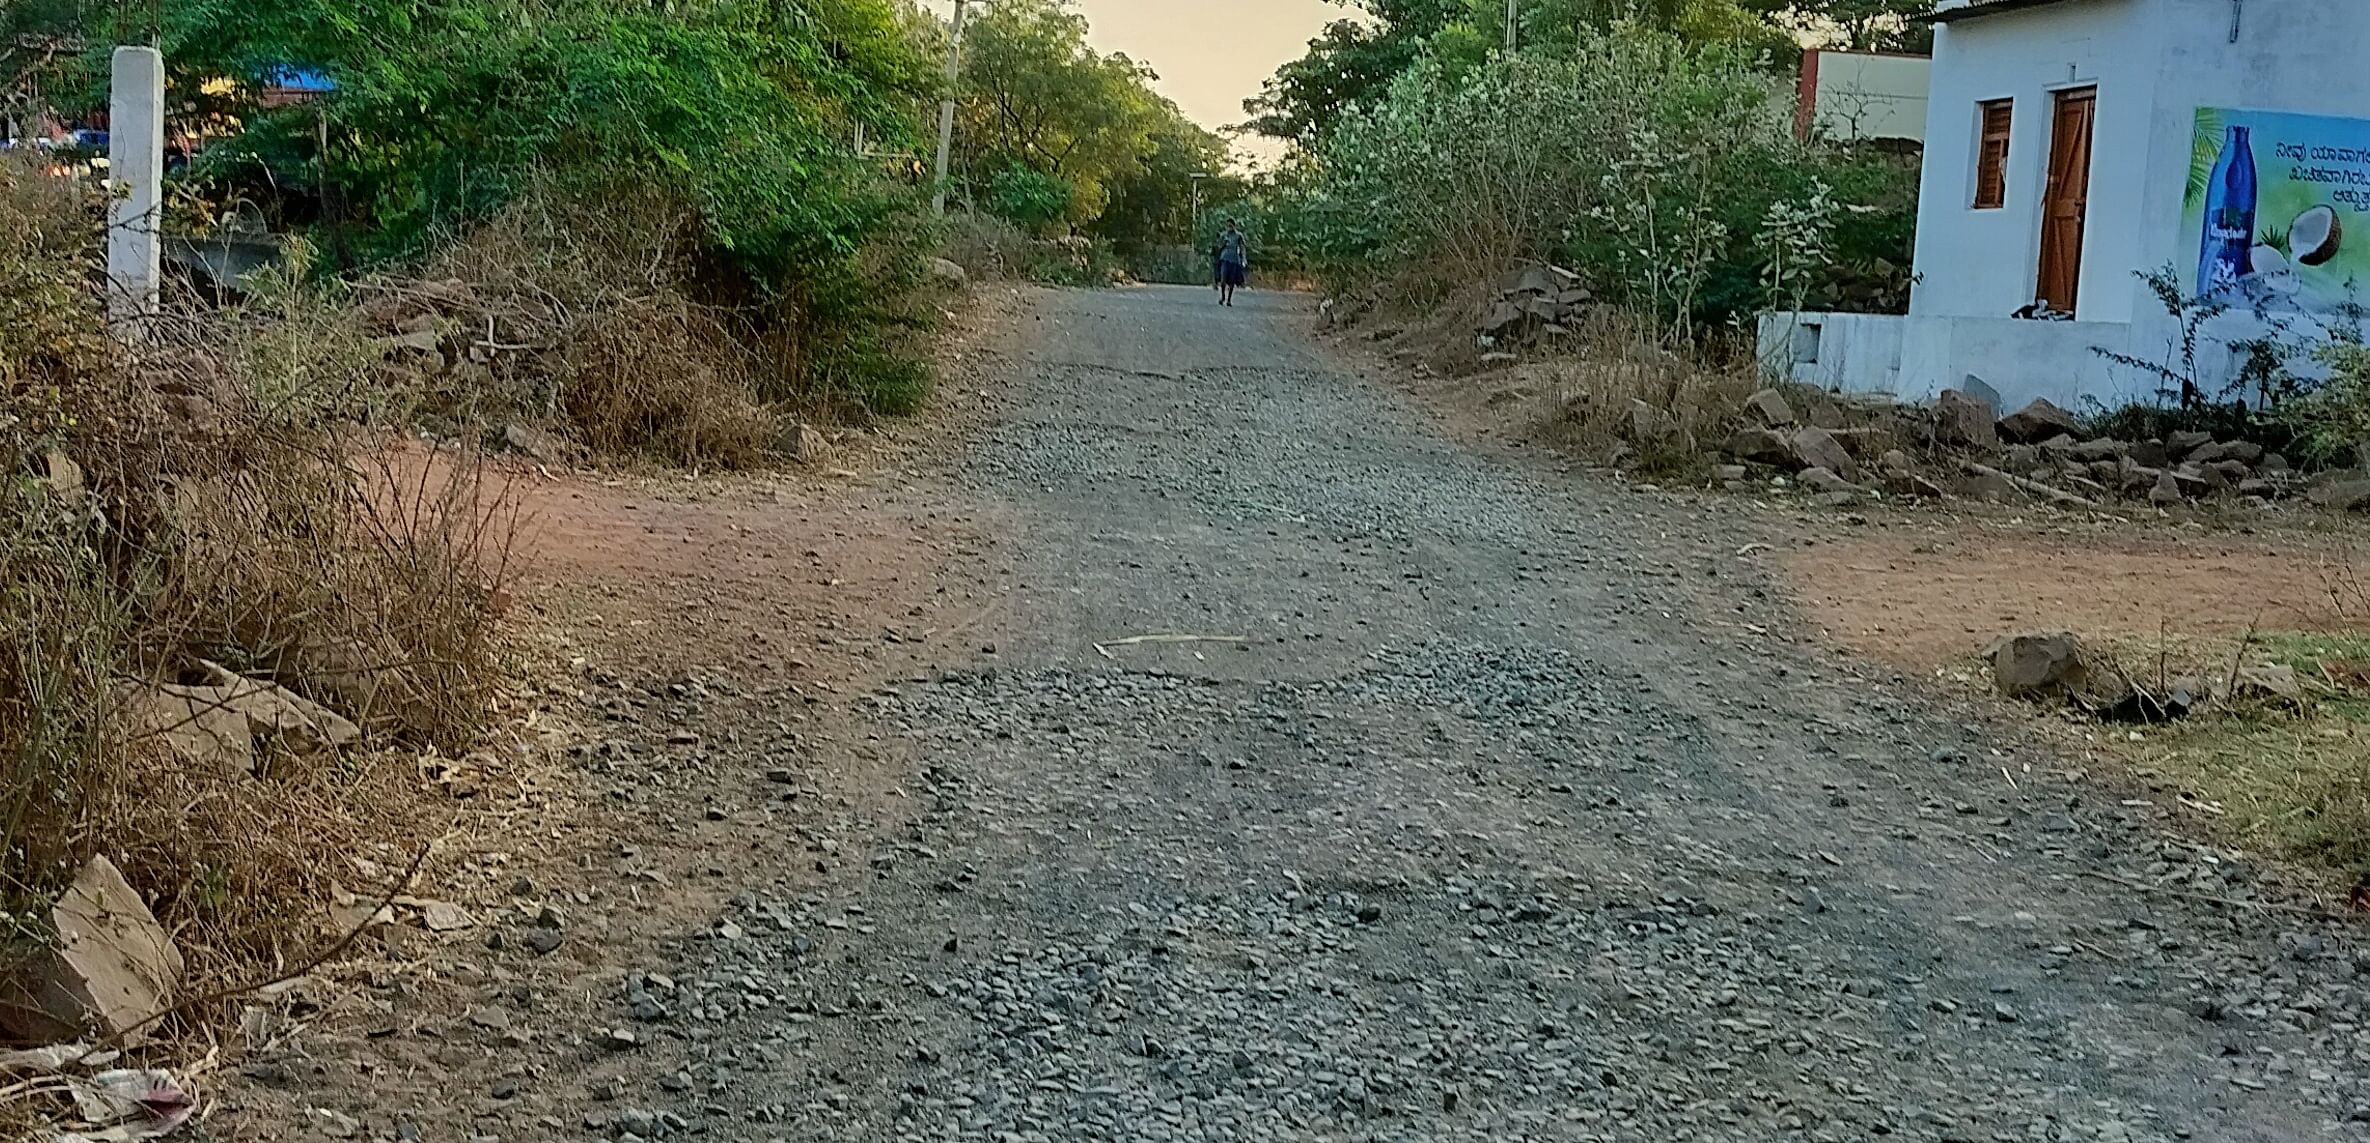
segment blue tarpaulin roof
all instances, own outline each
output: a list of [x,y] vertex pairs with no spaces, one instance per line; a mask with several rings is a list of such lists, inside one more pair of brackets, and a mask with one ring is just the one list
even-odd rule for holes
[[279,89],[310,93],[328,93],[336,90],[335,84],[326,74],[315,70],[295,68],[280,68],[266,74],[263,79],[264,83]]

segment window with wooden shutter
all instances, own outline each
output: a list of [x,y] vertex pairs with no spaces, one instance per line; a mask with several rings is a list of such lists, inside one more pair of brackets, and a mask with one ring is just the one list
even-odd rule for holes
[[1977,164],[1974,209],[2001,209],[2006,203],[2006,172],[2010,147],[2013,116],[2013,100],[1994,100],[1979,104],[1980,140]]

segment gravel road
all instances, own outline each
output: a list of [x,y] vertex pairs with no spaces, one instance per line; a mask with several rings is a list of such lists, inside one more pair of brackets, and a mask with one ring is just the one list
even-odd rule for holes
[[968,570],[1005,600],[995,617],[938,646],[936,669],[868,695],[826,739],[910,764],[905,819],[882,824],[830,887],[757,869],[727,911],[630,980],[613,1017],[665,1077],[648,1090],[610,1091],[586,1125],[611,1135],[854,1140],[2216,1140],[2370,1139],[2370,946],[2355,929],[2257,906],[2269,891],[2242,859],[2164,833],[2157,818],[2004,728],[1785,635],[1797,624],[1728,528],[1661,500],[1453,442],[1392,389],[1310,342],[1301,301],[1260,293],[1222,311],[1205,290],[1137,289],[1050,295],[1034,320],[1002,414],[916,480],[1014,521],[1013,559]]

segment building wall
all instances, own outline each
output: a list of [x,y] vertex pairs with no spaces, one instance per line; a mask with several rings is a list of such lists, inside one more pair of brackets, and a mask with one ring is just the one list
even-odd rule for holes
[[1801,126],[1839,140],[1867,140],[1880,139],[1922,141],[1925,136],[1932,62],[1929,57],[1813,50],[1806,53],[1803,69]]
[[[2085,321],[2128,322],[2133,316],[2132,272],[2150,243],[2144,200],[2159,117],[2155,103],[2161,76],[2150,9],[2161,3],[2191,6],[2200,0],[2072,0],[2059,4],[1941,25],[1937,29],[1918,230],[1913,315],[2003,319],[2036,297],[2042,204],[2057,91],[2096,85],[2098,104],[2078,317]],[[2005,98],[2015,100],[2003,209],[1973,210],[1980,102]]]
[[[2132,271],[2195,264],[2200,238],[2185,226],[2183,203],[2197,107],[2272,110],[2370,120],[2370,0],[2246,0],[2238,6],[2237,42],[2231,38],[2234,5],[2228,0],[2148,0],[2156,10],[2155,89],[2160,93],[2150,125],[2146,177],[2136,213],[2144,222],[2144,245],[2136,261],[2116,271],[2129,280]],[[2178,358],[2179,322],[2136,282],[2132,286],[2135,355],[2170,363]],[[2228,342],[2260,336],[2265,330],[2249,314],[2231,314],[2208,325],[2198,370],[2210,389],[2235,370]]]

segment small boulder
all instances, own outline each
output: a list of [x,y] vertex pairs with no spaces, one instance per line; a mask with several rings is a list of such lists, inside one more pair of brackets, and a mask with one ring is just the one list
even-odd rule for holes
[[1742,461],[1784,467],[1794,467],[1794,450],[1788,437],[1774,430],[1749,428],[1739,430],[1728,440],[1725,449],[1730,455]]
[[2107,438],[2078,443],[2066,451],[2073,459],[2086,463],[2116,460],[2127,453],[2128,447],[2123,442]]
[[820,430],[810,424],[798,423],[790,428],[787,434],[787,450],[794,461],[803,464],[814,464],[820,462],[829,451],[828,440]]
[[1676,435],[1679,430],[1677,423],[1668,412],[1641,400],[1632,398],[1623,425],[1624,437],[1635,443],[1659,443]]
[[1746,479],[1748,475],[1748,469],[1742,465],[1717,465],[1712,469],[1712,478],[1720,483],[1740,482]]
[[89,1033],[121,1037],[128,1046],[144,1041],[137,1028],[169,1007],[183,969],[182,955],[152,913],[112,863],[104,857],[91,858],[50,912],[55,942],[9,975],[0,1007],[0,1025],[14,1038],[37,1042],[59,1041]]
[[1828,430],[1812,426],[1797,430],[1789,440],[1795,459],[1805,468],[1817,467],[1824,468],[1849,480],[1857,474],[1857,466],[1850,453]]
[[2173,432],[2166,437],[2164,444],[2169,461],[2187,458],[2192,451],[2212,443],[2212,436],[2209,432],[2184,430]]
[[503,433],[504,443],[510,450],[545,464],[563,463],[568,459],[570,450],[565,440],[550,432],[521,422],[513,422],[505,426]]
[[2060,433],[2047,440],[2040,442],[2037,447],[2042,456],[2054,461],[2059,461],[2069,458],[2080,443],[2076,438],[2069,434]]
[[1858,487],[1825,467],[1809,467],[1800,473],[1798,479],[1803,486],[1815,492],[1824,493],[1843,491],[1856,493],[1860,491]]
[[2169,466],[2172,460],[2170,453],[2165,442],[2161,440],[2152,439],[2131,445],[2126,454],[2132,461],[2146,467],[2161,469]]
[[2357,511],[2370,510],[2370,479],[2357,478],[2353,479],[2325,479],[2313,486],[2307,494],[2309,500],[2317,506],[2339,511]]
[[1785,428],[1793,426],[1796,422],[1795,413],[1782,394],[1773,389],[1760,389],[1744,401],[1744,410],[1763,426],[1770,428]]
[[969,279],[968,272],[959,264],[947,258],[938,257],[928,260],[928,271],[932,279],[950,289],[961,289],[968,285]]
[[1935,441],[1945,446],[1983,449],[1995,447],[1998,442],[1994,411],[1990,406],[1957,390],[1943,390],[1936,401]]
[[1496,302],[1478,325],[1479,332],[1496,337],[1503,337],[1521,325],[1526,319],[1526,313],[1521,307],[1509,301]]
[[2034,443],[2052,438],[2061,434],[2078,437],[2084,432],[2081,422],[2070,413],[2043,398],[2036,399],[2017,412],[2001,418],[1996,427],[2001,437],[2013,442]]
[[1995,687],[2003,696],[2014,698],[2061,697],[2080,692],[2087,683],[2088,670],[2080,641],[2070,632],[2049,632],[2009,636],[1994,643],[1989,652]]
[[2183,503],[2186,499],[2182,491],[2180,483],[2170,470],[2159,470],[2149,494],[2149,502],[2160,507],[2167,507]]

